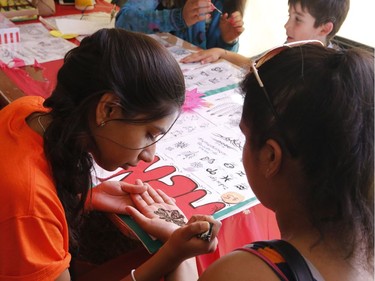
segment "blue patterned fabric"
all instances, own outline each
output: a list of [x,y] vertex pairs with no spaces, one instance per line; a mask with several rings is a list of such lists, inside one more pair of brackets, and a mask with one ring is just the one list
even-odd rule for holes
[[[141,32],[149,34],[159,32],[168,32],[203,49],[207,49],[217,47],[232,51],[237,52],[239,47],[238,40],[233,44],[227,44],[222,40],[219,25],[221,15],[214,9],[210,22],[201,21],[189,27],[187,27],[182,16],[182,8],[164,9],[160,0],[128,0],[120,10],[116,16],[115,27],[122,28],[133,31]],[[223,6],[223,0],[213,0],[212,2],[218,9],[222,10]]]

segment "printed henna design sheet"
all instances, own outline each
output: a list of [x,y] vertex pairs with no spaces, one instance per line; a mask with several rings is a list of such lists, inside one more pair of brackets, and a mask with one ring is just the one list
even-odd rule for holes
[[[251,207],[259,203],[248,183],[242,163],[242,151],[244,143],[244,137],[239,129],[243,100],[238,85],[244,74],[242,70],[225,61],[213,64],[185,66],[181,66],[185,79],[187,91],[195,91],[204,94],[203,101],[199,107],[183,112],[169,133],[157,144],[156,155],[153,163],[142,163],[127,170],[119,169],[111,173],[96,167],[94,181],[98,183],[105,180],[121,180],[132,183],[138,178],[149,184],[156,189],[160,189],[175,199],[178,206],[188,219],[195,214],[203,214],[212,215],[217,219],[221,220]],[[146,233],[128,216],[118,215],[115,220],[121,229],[127,229],[124,233],[129,230],[140,239],[150,253],[154,253],[161,245],[160,241],[154,239]],[[188,50],[182,50],[180,46],[170,46],[166,43],[160,42],[170,49],[177,61],[188,53]]]
[[157,145],[157,156],[153,163],[142,163],[137,167],[131,168],[126,171],[119,169],[111,173],[96,167],[96,182],[107,180],[122,180],[133,183],[137,177],[154,187],[162,190],[175,199],[178,206],[183,211],[187,218],[194,214],[205,214],[212,215],[218,219],[223,219],[259,203],[249,185],[242,164],[242,151],[244,143],[244,137],[239,128],[242,106],[242,97],[236,88],[217,94],[205,97],[206,105],[191,112],[183,112],[172,129]]

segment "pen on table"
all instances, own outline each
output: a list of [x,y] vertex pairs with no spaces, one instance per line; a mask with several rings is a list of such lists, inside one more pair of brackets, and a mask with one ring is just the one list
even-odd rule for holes
[[217,8],[214,4],[211,3],[212,7],[217,10],[220,14],[223,14],[223,12]]

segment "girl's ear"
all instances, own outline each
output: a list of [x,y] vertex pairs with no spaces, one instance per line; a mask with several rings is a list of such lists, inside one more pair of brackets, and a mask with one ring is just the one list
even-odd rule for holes
[[112,93],[107,93],[103,94],[98,102],[96,109],[96,125],[99,126],[103,125],[107,120],[112,119],[113,119],[115,114],[116,108],[115,104],[118,103],[118,98]]
[[268,139],[262,149],[262,157],[264,161],[263,163],[265,164],[265,169],[264,174],[266,178],[271,177],[277,174],[279,171],[281,167],[282,159],[283,155],[281,147],[278,142],[272,139]]

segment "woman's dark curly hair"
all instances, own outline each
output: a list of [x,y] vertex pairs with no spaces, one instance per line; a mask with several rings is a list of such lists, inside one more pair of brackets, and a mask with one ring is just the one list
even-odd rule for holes
[[253,150],[261,148],[269,138],[276,139],[287,153],[298,160],[303,170],[307,185],[300,189],[301,200],[306,207],[311,222],[321,234],[321,239],[336,237],[337,249],[342,249],[346,257],[350,258],[354,252],[359,251],[366,254],[370,265],[373,258],[374,247],[374,55],[358,49],[343,50],[339,51],[310,44],[303,46],[290,48],[283,51],[259,67],[259,74],[279,118],[276,118],[270,109],[270,105],[253,74],[249,73],[242,84],[242,90],[246,95],[244,103],[242,121],[251,133],[250,146]]

